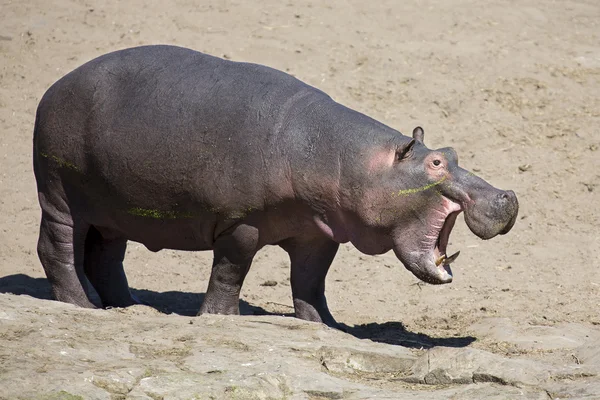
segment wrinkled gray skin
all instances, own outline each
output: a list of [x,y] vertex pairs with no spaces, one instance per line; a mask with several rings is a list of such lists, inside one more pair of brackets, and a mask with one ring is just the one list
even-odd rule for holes
[[324,93],[280,71],[258,65],[227,61],[182,48],[167,46],[147,46],[110,53],[89,62],[62,78],[47,91],[38,107],[34,136],[34,167],[42,213],[38,253],[57,300],[94,308],[86,293],[88,280],[98,293],[104,306],[127,306],[136,303],[129,290],[122,263],[128,239],[139,242],[154,252],[164,248],[187,250],[214,250],[214,260],[209,285],[199,313],[237,314],[241,286],[256,252],[266,245],[279,245],[290,255],[292,291],[296,317],[337,326],[326,305],[325,278],[340,243],[350,242],[365,254],[382,254],[392,249],[407,269],[424,281],[436,284],[452,281],[449,265],[436,266],[435,260],[446,251],[447,239],[457,214],[464,210],[466,222],[473,233],[485,240],[509,231],[517,218],[518,204],[514,192],[499,190],[458,166],[456,153],[450,148],[429,151],[423,143],[423,129],[415,128],[412,139],[364,115],[340,105]]

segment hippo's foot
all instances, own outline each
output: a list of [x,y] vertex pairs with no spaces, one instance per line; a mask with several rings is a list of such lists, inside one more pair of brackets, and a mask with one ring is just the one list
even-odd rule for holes
[[253,228],[246,225],[236,225],[225,232],[214,242],[214,257],[212,270],[207,290],[198,315],[205,314],[239,315],[239,298],[242,285],[252,262],[258,237],[257,231]]
[[63,290],[63,288],[54,288],[53,291],[53,296],[55,300],[76,305],[80,307],[87,308],[97,308],[88,298],[87,296],[75,296],[71,295],[72,291],[68,290]]
[[199,311],[197,315],[208,314],[236,315],[240,315],[239,306],[239,301],[237,298],[235,302],[219,300],[217,296],[213,297],[205,298]]
[[43,210],[38,243],[38,254],[52,288],[52,293],[55,300],[72,304],[86,308],[97,308],[94,304],[90,301],[84,287],[85,278],[81,258],[75,256],[83,250],[85,237],[89,225],[80,220],[74,221],[67,210],[60,211],[63,205],[58,206],[49,203],[44,194],[39,194]]
[[314,322],[320,322],[332,328],[345,331],[342,325],[336,322],[336,321],[331,314],[326,304],[325,298],[324,297],[319,301],[312,304],[318,304],[315,306],[299,298],[294,299],[295,314],[297,318]]
[[288,252],[291,262],[291,284],[296,317],[305,320],[323,323],[332,328],[343,330],[341,326],[337,323],[329,311],[325,296],[325,279],[332,261],[337,251],[339,244],[327,238],[317,237],[297,238],[282,243],[281,247]]

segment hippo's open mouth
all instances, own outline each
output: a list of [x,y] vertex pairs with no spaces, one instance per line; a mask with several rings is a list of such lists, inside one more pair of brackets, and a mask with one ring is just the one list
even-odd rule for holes
[[414,269],[411,270],[418,278],[426,282],[434,284],[439,284],[450,283],[453,277],[450,264],[458,258],[460,251],[456,252],[450,256],[447,256],[447,249],[451,232],[458,216],[462,211],[461,205],[442,195],[443,201],[441,209],[434,210],[436,214],[429,222],[430,226],[429,231],[424,237],[421,243],[422,253],[424,257],[419,262],[413,263]]
[[454,226],[456,219],[461,211],[454,211],[448,214],[438,234],[438,238],[433,249],[433,254],[436,267],[444,270],[452,278],[452,273],[450,268],[450,264],[455,261],[460,253],[460,250],[450,256],[446,256],[450,233]]

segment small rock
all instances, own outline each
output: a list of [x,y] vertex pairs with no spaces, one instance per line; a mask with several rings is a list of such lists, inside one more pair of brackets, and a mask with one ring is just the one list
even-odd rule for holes
[[265,286],[272,287],[277,285],[278,283],[276,281],[272,280],[268,280],[259,285],[261,286]]
[[582,182],[583,185],[587,188],[588,192],[593,192],[595,188],[596,185],[595,184]]
[[427,374],[424,378],[424,383],[431,385],[446,385],[452,383],[452,378],[445,370],[441,369],[435,369]]
[[531,169],[532,166],[529,164],[523,164],[518,167],[519,171],[524,172],[525,172]]

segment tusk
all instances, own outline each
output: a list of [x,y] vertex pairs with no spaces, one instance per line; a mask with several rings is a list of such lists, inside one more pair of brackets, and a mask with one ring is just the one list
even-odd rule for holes
[[455,261],[458,257],[460,253],[460,251],[458,251],[449,257],[445,259],[445,264],[448,265]]
[[438,266],[443,263],[446,259],[446,255],[444,254],[445,255],[441,255],[435,262],[436,266]]

